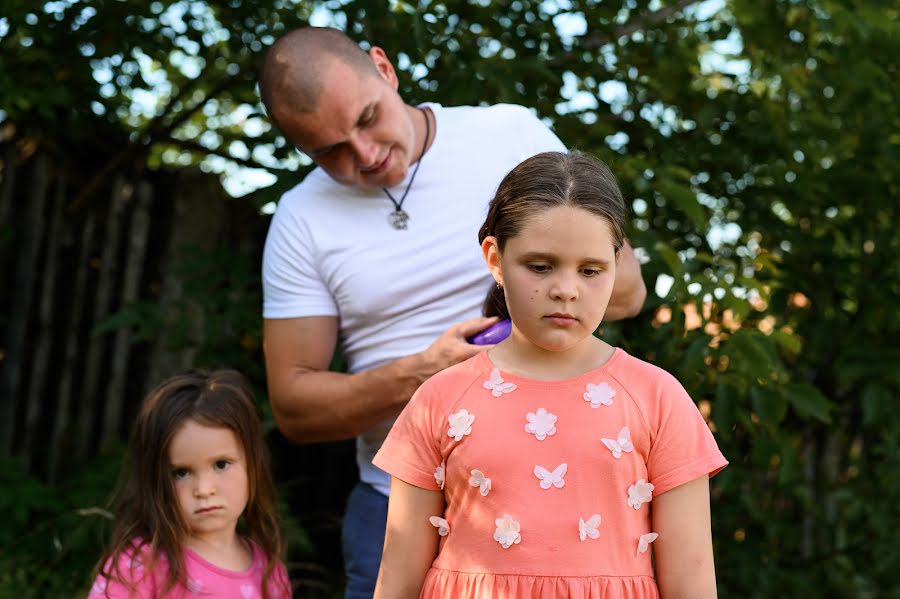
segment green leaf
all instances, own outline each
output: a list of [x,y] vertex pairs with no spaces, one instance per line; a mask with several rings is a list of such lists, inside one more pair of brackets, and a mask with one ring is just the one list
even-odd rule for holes
[[663,180],[658,183],[659,191],[679,209],[686,214],[696,228],[701,231],[705,231],[708,223],[706,213],[704,207],[699,203],[696,193],[691,189],[685,186],[668,181]]
[[784,418],[787,412],[787,403],[782,395],[768,387],[758,386],[750,388],[750,395],[754,412],[759,416],[761,422],[774,429]]
[[831,418],[829,413],[835,405],[829,400],[814,386],[802,383],[787,384],[781,388],[782,395],[791,405],[800,417],[808,420],[815,419],[826,424],[831,424]]
[[657,242],[654,247],[669,268],[671,275],[678,281],[683,280],[684,270],[683,265],[677,253],[669,246],[661,242]]

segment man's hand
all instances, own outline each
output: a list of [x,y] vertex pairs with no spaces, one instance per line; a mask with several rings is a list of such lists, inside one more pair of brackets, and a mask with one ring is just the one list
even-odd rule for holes
[[475,345],[468,343],[467,338],[484,330],[498,321],[499,317],[478,317],[457,324],[450,327],[421,354],[426,367],[433,374],[467,359],[486,349],[490,349],[494,345]]
[[403,357],[373,369],[352,374],[327,371],[337,341],[338,322],[336,317],[307,317],[281,320],[267,318],[264,322],[264,343],[269,396],[277,426],[287,438],[298,443],[318,442],[351,438],[369,430],[380,422],[399,413],[421,383],[433,374],[494,346],[469,344],[465,339],[497,322],[497,318],[478,317],[451,326],[423,352]]

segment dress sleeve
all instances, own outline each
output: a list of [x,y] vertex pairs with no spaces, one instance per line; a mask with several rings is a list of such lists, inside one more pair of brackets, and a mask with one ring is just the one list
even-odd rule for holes
[[729,464],[720,451],[708,426],[691,398],[676,379],[664,371],[658,386],[657,409],[650,413],[651,447],[648,459],[649,482],[654,485],[653,495],[658,495],[707,474],[711,477]]
[[291,206],[285,205],[277,210],[272,220],[266,239],[263,256],[262,276],[263,282],[263,317],[272,319],[314,316],[338,316],[338,311],[336,303],[316,267],[316,257],[311,233],[305,223],[298,219],[291,210]]
[[441,416],[439,407],[442,393],[439,384],[433,376],[417,390],[394,424],[390,432],[373,460],[374,465],[395,477],[417,487],[435,491],[442,490],[435,476],[443,461],[440,445]]

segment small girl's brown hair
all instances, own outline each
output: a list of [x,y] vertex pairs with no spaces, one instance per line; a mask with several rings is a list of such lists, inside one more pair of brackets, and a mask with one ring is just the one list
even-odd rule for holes
[[98,563],[96,570],[105,577],[125,581],[131,578],[119,571],[122,556],[136,553],[143,548],[135,546],[137,540],[147,547],[154,563],[163,557],[167,563],[168,575],[163,595],[178,583],[185,584],[185,568],[183,556],[183,541],[190,532],[180,513],[169,461],[169,447],[175,434],[186,421],[192,420],[204,426],[229,428],[240,440],[245,456],[248,480],[248,501],[243,516],[243,533],[260,547],[267,558],[262,587],[263,599],[269,599],[269,581],[284,552],[277,516],[275,490],[270,471],[270,460],[263,436],[258,410],[245,377],[235,370],[193,370],[172,377],[162,382],[147,395],[140,410],[132,433],[123,484],[117,498],[111,546],[107,556]]
[[[511,170],[504,178],[490,203],[487,216],[479,232],[479,244],[488,236],[496,237],[498,248],[502,251],[507,241],[520,233],[528,218],[534,214],[558,206],[569,206],[583,209],[605,219],[609,224],[616,253],[625,243],[624,231],[627,209],[614,175],[604,163],[594,157],[575,150],[568,152],[544,152],[527,159]],[[509,319],[502,289],[493,289],[485,301],[484,312],[486,316],[498,315]]]

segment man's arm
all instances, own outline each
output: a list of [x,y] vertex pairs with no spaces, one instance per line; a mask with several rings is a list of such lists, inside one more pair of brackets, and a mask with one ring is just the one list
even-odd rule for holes
[[496,322],[496,318],[475,318],[450,327],[425,351],[395,360],[380,367],[354,374],[329,372],[328,368],[337,343],[338,333],[338,318],[329,316],[264,320],[264,350],[269,396],[276,422],[284,436],[296,443],[320,442],[352,438],[372,428],[380,422],[399,413],[421,383],[437,372],[466,359],[491,346],[474,346],[467,343],[465,338]]
[[604,321],[613,321],[633,317],[640,313],[647,295],[647,291],[642,277],[640,264],[634,253],[632,246],[626,241],[624,245],[620,250],[616,268],[616,275],[612,295],[604,317]]

